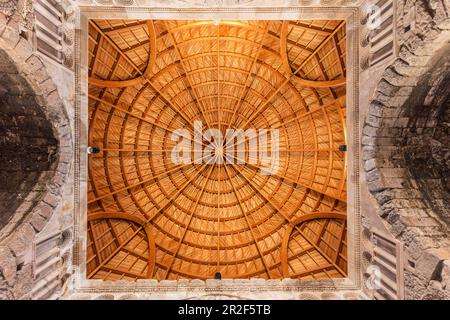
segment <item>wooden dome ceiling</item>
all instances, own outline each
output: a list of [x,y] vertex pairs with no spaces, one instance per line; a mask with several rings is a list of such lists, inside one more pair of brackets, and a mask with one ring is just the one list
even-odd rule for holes
[[[89,278],[108,280],[150,278],[161,280],[187,278],[208,279],[220,271],[223,278],[300,278],[311,279],[345,277],[347,272],[346,231],[346,175],[345,152],[339,148],[346,143],[345,106],[346,43],[345,24],[341,21],[146,21],[101,20],[89,22],[89,145],[100,147],[100,153],[89,155],[87,272]],[[280,132],[280,169],[275,175],[261,175],[258,164],[174,164],[169,154],[175,144],[170,135],[177,129],[185,128],[193,133],[195,120],[201,120],[205,128],[219,128],[223,133],[228,128],[278,128]]]

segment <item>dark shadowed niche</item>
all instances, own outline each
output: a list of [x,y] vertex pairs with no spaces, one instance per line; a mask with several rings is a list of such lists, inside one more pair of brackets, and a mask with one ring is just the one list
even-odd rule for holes
[[421,78],[411,94],[409,100],[403,105],[403,116],[410,119],[407,127],[404,131],[397,147],[403,149],[405,164],[412,176],[416,181],[418,189],[422,192],[423,199],[446,224],[450,226],[450,100],[450,54],[450,45],[447,45],[436,54],[430,70]]
[[14,63],[4,51],[0,50],[0,231],[13,219],[14,213],[18,213],[16,224],[39,202],[46,189],[46,184],[51,178],[55,163],[57,158],[58,142],[55,137],[51,123],[46,117],[41,106],[37,103],[35,94],[29,84],[19,73]]

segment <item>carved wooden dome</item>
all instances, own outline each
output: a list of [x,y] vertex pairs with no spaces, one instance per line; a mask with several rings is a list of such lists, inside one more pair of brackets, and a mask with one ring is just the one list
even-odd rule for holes
[[[108,280],[150,278],[161,280],[187,278],[208,279],[220,271],[223,278],[333,278],[346,276],[346,192],[345,147],[346,143],[345,106],[346,43],[345,24],[340,21],[145,21],[102,20],[89,22],[89,145],[98,147],[100,152],[89,156],[87,277]],[[176,144],[171,135],[180,128],[194,134],[194,121],[202,121],[204,130],[217,127],[224,135],[227,128],[280,129],[280,168],[275,174],[261,174],[261,165],[249,162],[225,164],[175,164],[170,153]]]

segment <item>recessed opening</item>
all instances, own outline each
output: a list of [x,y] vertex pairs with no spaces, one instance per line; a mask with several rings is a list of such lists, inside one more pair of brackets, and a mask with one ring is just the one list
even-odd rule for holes
[[18,71],[14,63],[4,51],[0,50],[0,179],[0,231],[16,216],[19,220],[30,211],[43,192],[56,158],[58,143],[54,136],[51,123],[45,115],[41,107],[36,101],[34,92],[26,80]]

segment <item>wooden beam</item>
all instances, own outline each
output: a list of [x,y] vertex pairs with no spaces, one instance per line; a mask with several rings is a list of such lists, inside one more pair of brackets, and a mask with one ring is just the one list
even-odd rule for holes
[[297,273],[293,275],[290,275],[290,277],[299,278],[303,278],[309,275],[313,275],[313,274],[321,272],[325,272],[326,274],[325,270],[333,268],[333,266],[329,264],[326,265],[322,266],[321,266],[311,269]]
[[265,260],[261,250],[259,247],[258,242],[254,233],[252,226],[249,221],[249,219],[244,209],[240,200],[239,201],[238,193],[234,185],[231,181],[232,180],[226,165],[224,167],[229,180],[232,187],[237,201],[248,226],[250,232],[254,241],[256,248],[260,256],[260,258],[265,268],[268,278],[271,279],[271,275],[269,269],[269,268]]
[[[147,260],[148,266],[147,278],[151,278],[154,269],[155,255],[155,242],[151,232],[149,228],[145,226],[146,222],[138,217],[125,213],[106,213],[99,213],[92,215],[88,215],[88,221],[100,220],[107,219],[117,219],[129,221],[138,224],[140,227],[134,232],[132,236],[128,238],[125,242],[120,243],[114,251],[106,259],[102,260],[100,264],[88,275],[88,278],[91,278],[100,270],[123,248],[143,229],[147,237],[148,245],[149,255]],[[120,241],[117,234],[116,236],[117,242],[121,242]]]
[[338,261],[338,260],[341,249],[343,245],[343,240],[345,236],[346,232],[346,222],[345,220],[342,226],[342,229],[340,234],[338,242],[338,246],[336,250],[336,254],[335,255],[334,260],[337,265]]
[[110,107],[129,115],[140,120],[159,128],[163,130],[167,131],[171,133],[174,133],[175,131],[168,128],[159,124],[148,119],[135,114],[123,108],[116,104],[114,104],[103,99],[98,98],[94,95],[88,94],[89,98],[95,101],[100,102]]
[[192,219],[196,211],[200,200],[203,194],[212,172],[215,166],[211,166],[211,168],[202,186],[201,191],[198,195],[194,206],[189,217],[188,223],[186,225],[178,242],[177,247],[174,254],[171,256],[169,264],[165,272],[164,277],[163,279],[167,279],[169,273],[173,263],[180,249],[187,232],[192,221]]
[[[282,240],[281,251],[281,258],[282,264],[283,276],[289,277],[288,267],[287,260],[287,256],[288,244],[290,236],[294,228],[309,242],[302,231],[297,226],[308,221],[320,219],[339,219],[346,220],[346,215],[338,212],[314,212],[312,213],[304,214],[294,220],[289,221],[289,225],[285,232]],[[324,256],[323,257],[327,260],[339,271],[341,269],[331,259],[321,251],[317,250]],[[312,244],[316,249],[318,248],[318,244]]]
[[[263,194],[262,193],[258,187],[239,170],[235,170],[238,174],[244,178],[248,183],[256,192],[258,194],[268,203],[279,213],[280,213],[290,224],[292,219],[281,210],[281,208],[270,199]],[[337,271],[338,270],[342,275],[346,275],[344,271],[343,271],[336,265],[335,264],[330,257],[323,252],[318,246],[307,238],[302,231],[297,228],[296,227],[297,230],[305,239],[307,241],[313,246],[314,246],[319,253],[330,263],[334,265]],[[232,164],[230,164],[234,167],[236,166]]]
[[[343,74],[343,78],[335,80],[329,80],[324,71],[323,66],[317,56],[319,50],[315,49],[311,54],[305,61],[313,57],[318,61],[318,64],[324,77],[325,81],[313,80],[305,79],[299,76],[295,77],[297,83],[302,86],[314,88],[329,88],[341,86],[346,84],[345,74]],[[288,29],[290,22],[285,20],[282,25],[280,40],[280,53],[284,67],[292,75],[293,71],[290,65],[287,50],[287,45],[288,41],[287,39]],[[317,48],[322,48],[323,43],[330,41],[330,39],[334,39],[335,32],[332,33],[333,37],[330,37],[330,33],[326,32],[327,37],[324,42]],[[304,65],[296,70],[293,75],[299,72],[305,64],[303,61],[302,65]],[[338,31],[342,26],[337,26]]]
[[336,33],[333,37],[334,47],[335,45],[336,50],[337,58],[338,56],[339,66],[340,70],[343,77],[346,77],[346,66],[345,62],[343,58],[343,54],[339,44],[338,37]]
[[172,202],[192,181],[194,179],[202,172],[206,165],[205,163],[198,172],[192,177],[169,198],[165,205],[161,207],[153,214],[146,220],[144,225],[139,227],[134,233],[117,248],[105,259],[102,261],[102,265],[98,266],[96,269],[89,274],[88,278],[90,278],[94,275],[100,270],[102,266],[109,262],[117,253],[133,239],[142,229],[147,228],[147,225],[166,207],[170,204],[172,204]]
[[193,123],[181,110],[180,106],[175,106],[170,99],[165,96],[161,91],[161,90],[156,87],[153,82],[150,81],[145,73],[141,71],[127,55],[122,52],[122,51],[112,39],[108,36],[91,20],[89,20],[90,24],[101,34],[106,41],[112,45],[131,66],[137,73],[141,75],[146,82],[167,102],[169,107],[174,111],[180,115],[190,126],[192,130],[195,130]]
[[146,25],[146,21],[141,20],[131,23],[123,24],[116,26],[112,26],[108,28],[103,28],[102,31],[106,33],[109,33],[121,31],[125,31],[131,28],[134,28],[140,26],[144,26]]
[[259,56],[268,30],[269,22],[266,22],[266,25],[264,31],[263,37],[260,43],[259,44],[258,49],[251,66],[247,73],[247,76],[244,82],[244,85],[239,99],[234,108],[233,107],[234,111],[233,114],[228,123],[227,128],[230,128],[233,122],[236,113],[240,106],[241,106],[247,95],[249,90],[253,83],[256,77],[254,77],[249,85],[247,87],[247,83],[250,77],[255,66]]
[[334,30],[325,30],[322,28],[314,26],[310,24],[308,25],[299,21],[288,21],[289,24],[294,27],[297,28],[310,32],[314,32],[319,34],[325,37],[329,36],[333,31]]
[[178,58],[180,62],[183,69],[185,79],[187,80],[189,84],[189,88],[191,88],[193,95],[191,94],[193,100],[196,101],[197,107],[200,112],[199,112],[202,117],[205,121],[208,128],[212,127],[211,126],[208,120],[204,115],[205,106],[203,105],[199,99],[199,96],[197,91],[193,86],[187,71],[188,71],[182,55],[177,43],[175,37],[172,32],[167,26],[167,24],[164,20],[164,24],[168,32],[170,38],[173,44],[175,51],[177,52]]
[[144,81],[142,77],[138,77],[133,79],[127,80],[106,80],[98,79],[93,77],[89,77],[89,85],[98,86],[96,87],[113,88],[128,87],[137,85],[143,82]]
[[88,229],[91,239],[93,245],[94,255],[98,265],[101,263],[100,250],[96,241],[96,235],[94,234],[93,225],[90,221],[89,223],[89,227]]
[[[288,78],[284,80],[277,90],[270,95],[266,100],[249,118],[241,128],[246,128],[249,123],[258,116],[259,113],[261,113],[274,97],[287,85],[306,64],[313,58],[315,54],[317,54],[320,50],[332,37],[336,33],[345,25],[345,21],[342,21],[336,28],[315,50],[308,58],[303,61],[303,62],[292,75]],[[230,140],[234,140],[235,134],[234,133]]]
[[184,165],[179,165],[167,171],[165,171],[157,175],[143,180],[133,184],[116,190],[95,198],[91,200],[88,200],[88,204],[90,204],[105,198],[121,192],[138,186],[153,180],[159,179],[161,177],[185,167],[191,166],[191,164],[188,164]]
[[[284,180],[292,184],[297,185],[324,195],[343,202],[346,203],[347,201],[346,199],[338,196],[339,195],[334,195],[326,193],[322,190],[311,186],[310,185],[306,185],[301,182],[293,180],[293,179],[284,175],[276,173],[271,173],[271,175],[269,176],[275,177],[281,180]],[[257,173],[261,171],[262,170],[267,170],[267,168],[258,165],[246,162],[242,165],[253,168]],[[238,160],[239,160],[236,156],[232,156],[233,159]]]
[[113,267],[108,265],[104,265],[101,269],[111,271],[111,272],[116,274],[129,276],[129,277],[137,279],[143,278],[146,276],[142,274],[141,274],[128,270],[123,269],[119,267]]
[[98,60],[97,57],[98,51],[101,45],[103,39],[101,33],[98,33],[95,47],[93,52],[93,56],[90,64],[88,73],[90,77],[91,76]]

